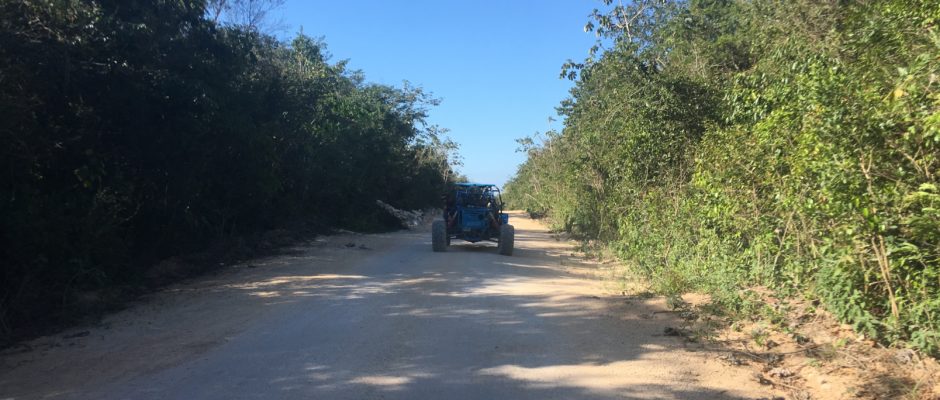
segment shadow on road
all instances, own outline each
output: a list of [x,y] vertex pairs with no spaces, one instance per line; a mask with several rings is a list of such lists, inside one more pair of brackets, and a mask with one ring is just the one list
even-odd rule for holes
[[[347,275],[285,276],[238,287],[246,294],[273,304],[295,303],[298,307],[316,306],[346,314],[341,319],[327,313],[296,328],[301,331],[309,329],[311,340],[288,351],[276,341],[290,341],[295,332],[280,332],[244,345],[254,346],[260,353],[281,354],[282,366],[247,378],[249,387],[267,387],[290,397],[353,398],[522,398],[603,399],[610,398],[739,399],[733,391],[699,383],[697,370],[669,363],[683,360],[659,355],[686,351],[679,340],[661,335],[669,317],[649,318],[664,309],[659,300],[629,301],[620,297],[602,298],[586,283],[592,269],[572,259],[567,244],[555,240],[547,232],[525,231],[518,232],[514,257],[498,256],[493,244],[458,244],[441,253],[432,253],[425,234],[414,234],[412,243],[387,255],[379,256]],[[282,321],[269,321],[269,326],[291,325]],[[431,256],[434,263],[416,261]]]
[[102,399],[195,398],[206,399],[253,398],[340,399],[739,399],[759,397],[746,376],[711,362],[676,338],[664,335],[664,327],[677,323],[662,300],[604,296],[596,278],[598,267],[573,257],[570,243],[559,240],[530,220],[516,217],[516,249],[512,257],[498,255],[494,244],[456,244],[443,253],[433,253],[427,232],[403,232],[387,235],[351,235],[316,242],[268,259],[255,260],[232,274],[210,277],[171,289],[150,303],[114,319],[116,328],[91,329],[84,337],[47,354],[4,359],[22,366],[0,373],[0,398],[89,398]]

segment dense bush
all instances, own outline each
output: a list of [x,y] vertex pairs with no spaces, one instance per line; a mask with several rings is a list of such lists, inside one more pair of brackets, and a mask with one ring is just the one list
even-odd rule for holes
[[289,44],[244,27],[220,25],[206,19],[205,1],[13,1],[0,2],[0,166],[0,242],[0,333],[7,334],[23,326],[50,319],[49,313],[69,312],[77,294],[125,283],[140,283],[149,265],[168,256],[201,250],[223,239],[292,224],[378,228],[381,212],[374,206],[377,198],[405,209],[433,205],[447,180],[453,144],[424,123],[427,109],[437,101],[421,90],[407,86],[399,88],[364,83],[361,73],[345,71],[344,62],[330,64],[323,44],[300,34]]
[[928,0],[860,2],[694,0],[690,1],[642,1],[597,12],[588,27],[613,44],[585,63],[567,63],[565,74],[581,73],[570,98],[559,107],[566,120],[563,132],[550,132],[542,142],[522,140],[529,157],[508,186],[508,197],[515,206],[548,213],[554,223],[586,238],[601,239],[664,291],[705,290],[730,307],[742,305],[742,289],[760,285],[819,299],[835,314],[869,336],[937,353],[940,342],[940,185],[937,175],[940,134],[940,5]]

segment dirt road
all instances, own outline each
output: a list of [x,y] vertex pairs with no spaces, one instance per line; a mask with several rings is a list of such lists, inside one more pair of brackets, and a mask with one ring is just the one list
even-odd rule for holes
[[596,266],[573,258],[570,242],[556,240],[540,224],[515,213],[516,251],[512,257],[498,256],[494,245],[457,244],[444,253],[432,253],[427,231],[415,231],[376,235],[345,234],[323,238],[288,250],[285,254],[232,267],[222,273],[177,286],[156,294],[92,327],[82,327],[7,350],[0,357],[0,399],[53,398],[110,399],[493,399],[755,399],[772,395],[745,370],[723,365],[710,353],[693,351],[677,338],[663,335],[664,327],[676,324],[660,299],[631,299],[605,291]]

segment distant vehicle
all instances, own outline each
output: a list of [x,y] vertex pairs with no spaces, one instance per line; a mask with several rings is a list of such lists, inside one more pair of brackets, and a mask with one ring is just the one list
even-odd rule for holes
[[514,227],[508,223],[509,219],[508,214],[503,212],[504,205],[501,199],[500,190],[496,185],[475,183],[458,183],[453,192],[446,195],[446,204],[442,220],[435,220],[432,225],[432,249],[436,252],[444,252],[452,239],[459,239],[473,243],[481,241],[495,241],[498,245],[498,253],[504,255],[512,255],[514,240]]

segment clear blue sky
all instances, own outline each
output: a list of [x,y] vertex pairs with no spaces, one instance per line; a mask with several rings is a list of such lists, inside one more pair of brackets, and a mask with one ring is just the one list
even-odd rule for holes
[[349,59],[351,69],[362,69],[368,81],[399,86],[405,79],[444,100],[441,105],[431,110],[429,122],[451,130],[451,138],[460,144],[465,166],[459,169],[473,181],[503,185],[524,159],[513,139],[559,127],[560,121],[549,125],[548,117],[556,117],[555,108],[567,95],[572,82],[558,78],[561,66],[568,58],[581,61],[596,38],[582,30],[592,9],[601,6],[602,2],[591,0],[385,0],[347,1],[325,0],[289,0],[281,12],[289,36],[303,27],[304,33],[313,37],[324,37],[334,61]]

